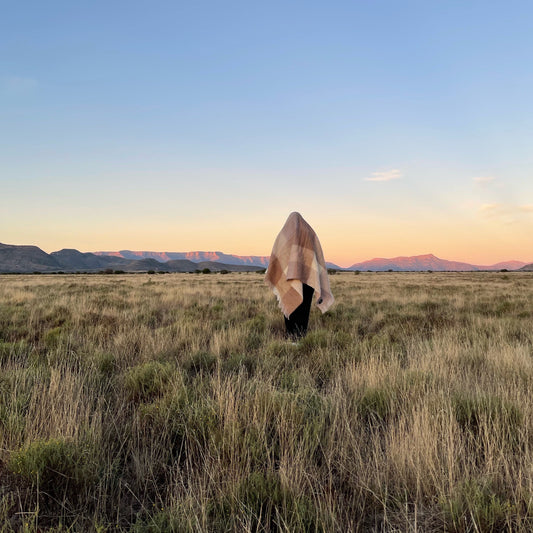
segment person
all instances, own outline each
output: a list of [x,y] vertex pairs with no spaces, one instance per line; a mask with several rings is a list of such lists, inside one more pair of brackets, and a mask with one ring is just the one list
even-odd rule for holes
[[292,212],[285,223],[274,243],[265,277],[266,284],[272,289],[278,300],[279,305],[284,315],[287,335],[290,339],[297,340],[306,335],[313,296],[316,292],[316,304],[323,314],[330,308],[334,301],[330,288],[328,275],[321,246],[318,237],[311,227],[298,212]]

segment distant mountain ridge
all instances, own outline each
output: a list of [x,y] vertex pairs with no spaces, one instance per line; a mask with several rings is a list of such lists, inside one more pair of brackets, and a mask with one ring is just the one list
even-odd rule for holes
[[266,268],[269,260],[269,256],[239,256],[225,253],[218,251],[213,252],[209,251],[173,252],[134,251],[128,250],[122,250],[113,252],[101,251],[97,251],[93,253],[98,256],[111,256],[129,259],[140,259],[151,258],[163,263],[172,260],[187,260],[197,263],[205,261],[220,262],[225,264],[242,265],[251,265]]
[[59,264],[54,257],[48,254],[36,246],[16,245],[9,245],[0,243],[0,272],[15,272],[52,271],[60,268]]
[[127,272],[145,272],[149,271],[160,272],[192,272],[207,268],[213,271],[258,271],[266,267],[249,264],[229,264],[212,261],[202,261],[196,262],[185,259],[173,259],[163,262],[150,257],[134,259],[126,258],[115,255],[98,255],[88,252],[83,253],[74,249],[64,249],[48,254],[36,246],[9,245],[0,243],[0,272],[9,273],[53,272],[61,271],[74,272],[96,272],[104,270],[119,270]]
[[[206,261],[211,262],[221,262],[227,265],[255,266],[262,268],[267,268],[270,256],[243,256],[228,254],[218,251],[165,252],[141,251],[122,250],[120,251],[100,251],[94,252],[95,255],[102,256],[110,256],[130,259],[151,258],[161,262],[166,262],[170,260],[188,260],[197,263]],[[340,269],[339,266],[330,262],[326,262],[327,268]]]
[[[516,271],[528,263],[513,260],[501,262],[490,266],[476,265],[464,262],[451,261],[439,258],[432,254],[426,254],[417,256],[403,256],[392,258],[375,258],[364,262],[356,263],[345,269],[331,262],[326,262],[327,267],[339,270],[406,271],[425,271],[429,270],[442,271],[466,271],[499,270],[504,269]],[[93,252],[97,255],[104,256],[105,255],[131,259],[136,258],[152,258],[162,262],[166,261],[170,258],[175,259],[186,259],[194,262],[201,261],[222,261],[227,264],[242,265],[252,265],[264,268],[268,266],[269,256],[242,256],[226,254],[220,251],[162,252],[121,250],[114,252]]]
[[384,271],[390,270],[397,271],[425,271],[429,270],[440,271],[468,271],[499,270],[503,269],[512,270],[517,270],[527,264],[525,262],[515,261],[500,262],[494,265],[488,266],[475,265],[467,263],[441,259],[432,254],[415,256],[403,256],[392,258],[376,258],[362,262],[353,264],[348,270],[361,270]]
[[[11,272],[16,273],[65,271],[72,272],[80,271],[93,272],[104,270],[121,270],[129,272],[163,271],[174,272],[189,272],[206,268],[215,271],[225,270],[230,271],[256,271],[268,267],[269,256],[241,256],[216,252],[164,252],[130,251],[84,253],[74,249],[64,249],[48,254],[36,246],[0,244],[0,272]],[[326,262],[328,268],[345,270],[395,271],[451,271],[514,270],[528,271],[533,270],[533,264],[519,261],[507,261],[488,266],[474,265],[467,263],[441,259],[431,254],[417,256],[388,258],[377,258],[354,264],[347,269],[343,269],[332,263]]]

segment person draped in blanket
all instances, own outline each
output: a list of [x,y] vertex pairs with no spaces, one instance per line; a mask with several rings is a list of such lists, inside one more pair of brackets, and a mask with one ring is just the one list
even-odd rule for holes
[[290,339],[297,340],[305,336],[307,332],[310,310],[313,296],[316,292],[316,304],[323,314],[330,308],[334,301],[330,288],[327,270],[321,246],[318,237],[311,227],[298,212],[292,212],[275,240],[265,278],[266,284],[272,289],[278,300],[279,305],[284,315],[287,334]]

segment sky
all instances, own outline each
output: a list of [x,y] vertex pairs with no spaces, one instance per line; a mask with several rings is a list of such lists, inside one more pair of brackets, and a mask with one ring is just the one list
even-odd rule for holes
[[4,1],[0,21],[0,243],[36,245],[48,252],[66,248],[82,250],[220,251],[241,255],[268,255],[276,236],[291,211],[299,211],[317,232],[327,260],[345,267],[371,258],[432,253],[442,258],[486,265],[509,259],[533,262],[533,3],[529,1],[426,0],[272,1],[100,1]]

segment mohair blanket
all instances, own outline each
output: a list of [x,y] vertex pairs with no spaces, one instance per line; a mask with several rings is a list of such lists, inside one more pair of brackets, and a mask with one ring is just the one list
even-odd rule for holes
[[317,305],[322,313],[326,312],[334,302],[329,283],[328,275],[320,242],[315,232],[299,213],[293,212],[289,216],[286,222],[275,241],[266,274],[265,281],[271,288],[277,297],[281,309],[286,318],[303,302],[303,283],[312,287],[315,291]]

